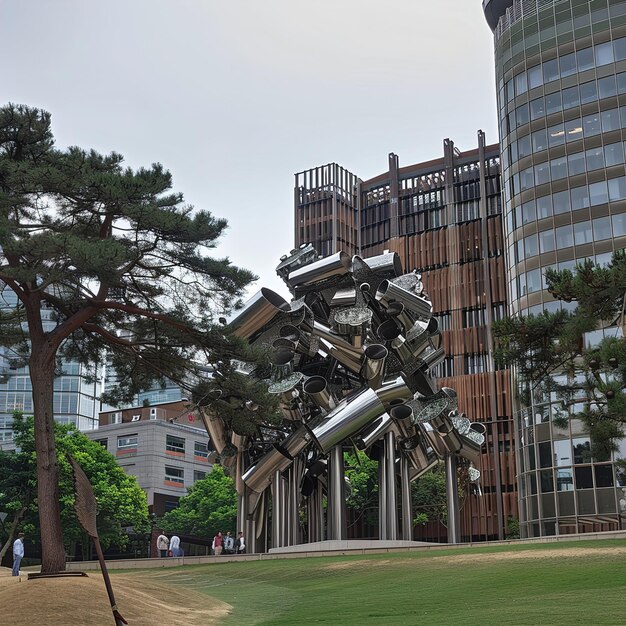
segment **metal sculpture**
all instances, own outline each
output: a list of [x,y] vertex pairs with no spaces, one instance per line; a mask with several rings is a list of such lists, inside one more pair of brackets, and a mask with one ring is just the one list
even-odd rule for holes
[[[350,257],[344,251],[321,259],[311,245],[305,245],[282,258],[277,271],[294,296],[290,303],[269,289],[262,289],[227,321],[230,332],[271,353],[271,372],[265,372],[269,392],[278,396],[285,429],[277,432],[260,432],[258,437],[229,436],[220,417],[203,414],[204,421],[218,454],[228,444],[236,447],[236,455],[227,461],[234,472],[239,499],[238,524],[250,539],[252,552],[267,549],[269,502],[271,498],[271,546],[280,547],[301,543],[300,506],[307,507],[307,542],[346,538],[346,486],[343,449],[356,447],[379,459],[380,539],[412,539],[411,482],[442,460],[446,463],[449,517],[449,542],[459,542],[459,522],[456,474],[458,459],[477,462],[485,437],[458,411],[456,393],[450,388],[439,389],[431,370],[445,358],[438,324],[418,273],[403,273],[397,253],[386,253],[370,258]],[[327,499],[326,524],[323,507],[324,494]],[[472,480],[477,481],[480,473],[474,468]],[[397,514],[398,493],[402,514]]]

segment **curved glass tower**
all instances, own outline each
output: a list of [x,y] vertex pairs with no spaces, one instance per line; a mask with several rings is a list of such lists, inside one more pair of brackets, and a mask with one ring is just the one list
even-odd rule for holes
[[[626,1],[593,0],[483,0],[485,16],[494,33],[496,77],[503,176],[506,250],[511,313],[536,313],[561,307],[544,288],[545,268],[571,269],[579,259],[591,258],[601,263],[609,261],[613,250],[626,247],[626,180],[624,140],[626,136]],[[557,397],[534,397],[532,406],[518,410],[516,423],[518,471],[522,535],[528,537],[626,528],[626,474],[612,462],[626,456],[624,439],[614,458],[591,458],[589,437],[575,419],[565,431],[557,428],[551,420],[557,409]],[[607,329],[587,338],[590,345],[605,333],[615,333],[617,329]]]

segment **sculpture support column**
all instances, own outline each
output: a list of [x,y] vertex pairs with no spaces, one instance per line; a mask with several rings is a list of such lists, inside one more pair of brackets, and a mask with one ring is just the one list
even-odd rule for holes
[[331,450],[329,462],[328,509],[328,531],[329,539],[334,540],[345,540],[347,536],[346,506],[345,503],[345,476],[343,452],[342,444],[336,446]]
[[283,481],[280,471],[275,471],[273,476],[271,489],[272,493],[272,527],[271,540],[273,548],[282,547],[282,528],[281,528],[283,521]]
[[411,486],[409,471],[409,465],[408,458],[402,453],[400,459],[401,499],[402,533],[402,539],[408,541],[413,540],[413,520],[412,509]]
[[388,431],[384,437],[384,460],[386,467],[385,471],[387,486],[386,492],[387,500],[387,534],[386,539],[393,540],[398,540],[398,523],[397,490],[397,483],[395,467],[396,446],[395,445],[396,439],[394,431]]
[[460,518],[457,475],[457,463],[456,456],[448,452],[445,456],[446,486],[448,519],[448,543],[459,543],[460,539]]
[[387,467],[385,461],[384,451],[380,456],[378,466],[379,490],[379,540],[387,539],[387,509],[388,505],[387,498],[387,482],[386,473]]

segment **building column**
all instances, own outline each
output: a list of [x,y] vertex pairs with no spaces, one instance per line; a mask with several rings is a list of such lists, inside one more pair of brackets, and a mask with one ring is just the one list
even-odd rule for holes
[[402,534],[402,540],[411,541],[413,538],[413,518],[412,509],[411,486],[409,471],[409,462],[407,457],[402,453],[400,457],[401,497]]
[[344,540],[347,536],[347,528],[345,494],[345,473],[344,466],[343,449],[341,443],[331,450],[329,462],[328,507],[328,535],[330,540]]

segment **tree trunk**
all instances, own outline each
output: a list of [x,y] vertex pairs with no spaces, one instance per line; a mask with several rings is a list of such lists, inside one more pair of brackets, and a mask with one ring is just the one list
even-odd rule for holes
[[37,490],[42,552],[42,573],[54,573],[64,571],[66,566],[59,498],[59,469],[57,461],[54,433],[53,401],[54,371],[55,362],[54,355],[46,355],[45,346],[38,346],[33,343],[29,366],[33,397],[35,442],[37,465]]
[[15,515],[11,524],[9,531],[7,540],[0,550],[0,563],[12,542],[15,532],[20,521],[27,509],[27,506],[23,506]]

